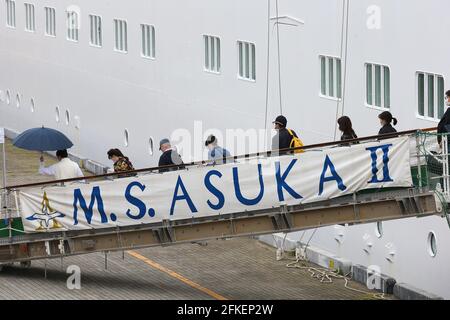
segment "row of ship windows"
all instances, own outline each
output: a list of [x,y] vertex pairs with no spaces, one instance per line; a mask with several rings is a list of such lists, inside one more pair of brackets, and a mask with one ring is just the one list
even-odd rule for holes
[[[443,115],[445,111],[445,84],[444,77],[438,74],[423,72],[416,72],[416,88],[417,116],[425,119],[434,120],[439,120]],[[365,63],[366,83],[366,95],[365,102],[366,106],[384,110],[391,108],[391,75],[390,68],[385,65]],[[340,58],[328,56],[320,56],[320,73],[321,71],[320,95],[324,97],[340,100],[342,97],[342,64]]]
[[[256,81],[256,53],[255,44],[247,42],[237,41],[239,59],[238,74],[240,78],[253,81]],[[217,37],[204,35],[205,61],[204,66],[205,70],[216,73],[220,73],[221,69],[220,50],[220,39]],[[154,59],[156,55],[156,43],[155,28],[153,25],[141,24],[141,55],[146,58]],[[128,53],[128,26],[125,20],[117,19],[113,19],[114,37],[114,48],[116,52]],[[102,18],[97,15],[89,15],[90,37],[90,45],[97,47],[102,47],[103,43]],[[67,40],[75,42],[79,42],[80,16],[78,12],[67,10]],[[45,7],[45,35],[49,36],[56,37],[56,12],[55,8]],[[31,32],[36,32],[35,6],[29,3],[25,3],[25,30]],[[15,1],[11,0],[5,0],[6,6],[6,25],[11,28],[16,28],[16,8]]]
[[[76,129],[79,130],[81,126],[81,120],[79,116],[72,117],[68,108],[63,113],[60,106],[56,106],[54,111],[55,113],[55,122],[59,123],[63,122],[67,126],[73,124]],[[10,90],[4,91],[0,90],[0,103],[5,103],[6,105],[10,105],[13,103],[11,94]],[[128,129],[124,129],[123,136],[123,143],[125,147],[129,147],[129,138],[130,134]],[[148,151],[150,155],[154,155],[154,140],[151,136],[148,141]],[[22,107],[22,95],[17,92],[16,97],[15,105],[18,109]],[[29,105],[31,113],[34,113],[36,110],[35,98],[30,98]]]
[[[416,76],[417,86],[417,115],[426,119],[435,120],[441,118],[445,111],[444,86],[444,76],[431,73],[417,72]],[[390,83],[390,67],[383,65],[366,63],[365,67],[366,75],[366,106],[388,110],[391,106]],[[320,72],[321,76],[320,91],[321,96],[340,100],[342,96],[342,64],[340,58],[328,56],[320,56]],[[256,49],[253,43],[238,41],[238,78],[254,81],[256,80]],[[221,42],[219,37],[203,35],[204,47],[204,69],[209,72],[216,73],[221,73]],[[155,29],[153,25],[141,24],[142,46],[142,56],[148,58],[155,58]],[[114,49],[119,52],[128,52],[128,35],[127,24],[125,20],[114,19]],[[90,29],[90,44],[99,47],[103,47],[102,30],[102,17],[94,15],[89,15]],[[79,14],[74,11],[67,11],[67,39],[73,41],[79,41]],[[45,7],[46,24],[45,28],[47,36],[56,36],[56,12],[54,8]],[[25,29],[32,32],[36,31],[35,8],[33,4],[25,3],[25,12],[26,20]],[[15,1],[11,0],[6,0],[7,26],[16,28]]]

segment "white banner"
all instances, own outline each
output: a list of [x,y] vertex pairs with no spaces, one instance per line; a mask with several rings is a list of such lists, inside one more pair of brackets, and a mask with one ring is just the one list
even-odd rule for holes
[[4,144],[5,142],[5,132],[4,128],[0,127],[0,144]]
[[304,203],[315,202],[338,197],[361,190],[388,187],[410,187],[412,183],[409,160],[409,139],[404,137],[363,144],[320,150],[313,150],[300,154],[269,158],[248,160],[242,162],[216,166],[193,167],[185,170],[159,174],[150,174],[86,184],[77,183],[62,187],[53,187],[26,189],[20,192],[21,214],[27,232],[90,229],[159,222],[166,219],[175,220],[247,211]]

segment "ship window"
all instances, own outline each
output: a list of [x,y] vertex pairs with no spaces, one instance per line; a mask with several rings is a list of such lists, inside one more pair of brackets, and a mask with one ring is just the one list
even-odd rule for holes
[[21,100],[20,95],[18,92],[16,95],[16,107],[19,108],[20,108]]
[[45,6],[46,22],[46,29],[45,34],[48,36],[56,36],[56,12],[54,8],[46,7]]
[[6,24],[7,26],[15,28],[16,26],[15,7],[15,1],[10,0],[6,0]]
[[129,146],[129,134],[128,129],[125,129],[124,132],[124,146],[127,147]]
[[33,98],[31,98],[30,103],[30,110],[33,114],[35,111],[35,102]]
[[428,251],[430,255],[430,256],[435,257],[437,254],[437,244],[436,237],[434,233],[435,232],[429,232],[428,239]]
[[154,142],[153,138],[149,138],[149,154],[152,155],[154,154]]
[[255,44],[250,43],[246,42],[238,41],[238,58],[239,56],[238,72],[239,78],[247,80],[256,81],[256,57]]
[[60,108],[57,106],[56,105],[55,112],[55,118],[56,122],[59,122],[60,120]]
[[90,20],[90,44],[94,46],[101,47],[102,45],[102,21],[100,16],[92,15],[89,16]]
[[66,125],[69,125],[70,123],[70,114],[69,110],[66,110],[65,115],[65,121]]
[[204,67],[206,71],[214,72],[219,73],[221,70],[221,51],[220,38],[212,36],[205,35],[203,36],[205,51],[205,58]]
[[382,221],[378,221],[376,224],[375,233],[378,238],[382,238],[383,234],[383,226]]
[[121,52],[126,53],[128,49],[127,44],[127,21],[123,20],[114,19],[114,23],[115,43],[115,50]]
[[444,95],[445,89],[444,80],[443,76],[435,74],[429,73],[419,72],[416,74],[417,80],[417,87],[418,91],[417,93],[418,115],[427,118],[431,120],[439,120],[443,115],[445,111],[445,100]]
[[390,107],[390,70],[388,66],[367,63],[365,67],[366,71],[366,105],[372,107],[378,108],[389,109]]
[[79,15],[77,12],[73,11],[67,11],[67,39],[73,41],[77,42],[79,39],[79,26],[80,24],[79,19]]
[[154,26],[149,25],[141,24],[142,47],[142,51],[141,53],[143,57],[150,58],[155,58],[155,30]]
[[6,103],[8,106],[11,102],[11,95],[9,90],[7,90],[6,93]]
[[33,32],[36,30],[35,19],[35,9],[34,5],[29,3],[25,3],[25,13],[26,17],[25,30],[28,31]]
[[320,56],[320,72],[321,76],[320,87],[320,96],[338,99],[342,99],[342,70],[341,59],[334,57],[324,56]]

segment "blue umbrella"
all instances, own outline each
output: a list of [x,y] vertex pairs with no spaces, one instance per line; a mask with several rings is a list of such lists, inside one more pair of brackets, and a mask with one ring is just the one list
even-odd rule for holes
[[40,128],[35,128],[27,130],[22,133],[13,140],[13,145],[19,148],[34,151],[54,151],[68,149],[72,147],[73,143],[62,133],[56,130],[48,128],[42,127]]

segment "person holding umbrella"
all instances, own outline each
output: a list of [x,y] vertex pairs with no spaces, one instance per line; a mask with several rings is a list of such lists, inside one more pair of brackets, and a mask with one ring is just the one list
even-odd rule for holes
[[[76,178],[84,176],[78,164],[68,158],[68,154],[67,149],[72,147],[73,143],[62,133],[56,130],[42,126],[41,128],[35,128],[27,130],[16,137],[13,141],[13,145],[19,148],[32,151],[41,151],[39,174],[54,176],[56,180],[60,180]],[[44,165],[44,159],[42,153],[45,151],[57,151],[56,155],[58,159],[58,163],[52,166],[46,168]]]
[[44,158],[41,154],[40,161],[39,174],[44,175],[54,176],[56,180],[60,180],[84,177],[84,176],[78,164],[68,158],[68,153],[66,149],[62,150],[58,150],[56,153],[56,156],[59,162],[49,167],[44,167]]

